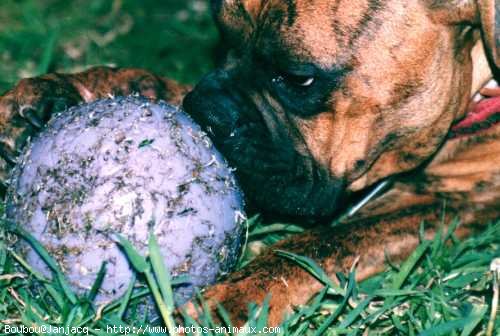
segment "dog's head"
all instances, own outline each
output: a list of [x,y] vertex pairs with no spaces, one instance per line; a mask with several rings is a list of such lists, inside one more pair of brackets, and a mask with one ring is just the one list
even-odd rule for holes
[[497,50],[500,12],[494,0],[261,0],[214,0],[213,11],[224,42],[229,48],[226,61],[219,69],[207,75],[185,99],[184,107],[209,133],[218,147],[237,170],[242,185],[248,196],[264,209],[291,215],[326,216],[334,212],[343,196],[362,189],[388,176],[414,169],[430,158],[444,140],[452,122],[463,115],[470,95],[472,74],[471,48],[481,33],[493,64],[500,59]]

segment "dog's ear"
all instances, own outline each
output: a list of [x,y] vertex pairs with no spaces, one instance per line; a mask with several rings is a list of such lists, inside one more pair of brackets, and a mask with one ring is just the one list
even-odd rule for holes
[[481,24],[485,48],[488,52],[492,62],[496,65],[497,69],[500,68],[500,0],[476,0],[479,18]]
[[458,24],[462,25],[467,24],[478,27],[481,27],[484,44],[491,62],[498,68],[500,68],[500,0],[426,0],[433,16],[436,21],[446,24]]
[[252,17],[249,12],[247,6],[252,5],[251,8],[258,7],[255,5],[256,1],[226,0],[211,0],[211,7],[212,15],[219,30],[225,39],[234,40],[240,40],[244,37],[248,37],[250,31],[253,25]]

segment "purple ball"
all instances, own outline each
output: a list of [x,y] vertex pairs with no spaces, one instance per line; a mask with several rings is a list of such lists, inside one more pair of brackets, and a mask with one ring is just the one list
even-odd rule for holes
[[[190,284],[174,288],[179,304],[189,298],[195,289],[214,283],[219,275],[231,270],[238,257],[244,205],[241,192],[236,183],[232,170],[204,132],[182,111],[163,102],[153,103],[137,96],[102,100],[74,107],[54,117],[43,132],[28,145],[12,175],[7,198],[7,216],[37,238],[57,261],[76,290],[90,288],[103,261],[107,261],[107,274],[96,302],[114,300],[125,292],[132,272],[128,260],[112,238],[115,232],[127,238],[144,255],[147,250],[148,233],[152,231],[158,240],[164,260],[174,275],[189,275]],[[50,273],[38,255],[25,243],[20,242],[19,246],[32,267],[46,274]]]

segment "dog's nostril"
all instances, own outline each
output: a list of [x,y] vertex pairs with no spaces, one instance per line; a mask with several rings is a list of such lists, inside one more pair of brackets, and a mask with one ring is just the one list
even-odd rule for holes
[[239,105],[233,100],[229,94],[220,88],[216,88],[212,85],[207,85],[200,83],[196,88],[185,97],[183,104],[184,110],[213,138],[225,138],[229,137],[235,128],[239,115]]

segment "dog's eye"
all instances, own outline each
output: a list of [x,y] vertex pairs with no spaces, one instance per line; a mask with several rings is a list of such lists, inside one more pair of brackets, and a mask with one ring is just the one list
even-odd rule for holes
[[279,75],[278,75],[272,79],[273,84],[274,83],[283,83],[297,87],[307,88],[313,85],[316,79],[312,76],[305,76],[283,73]]

